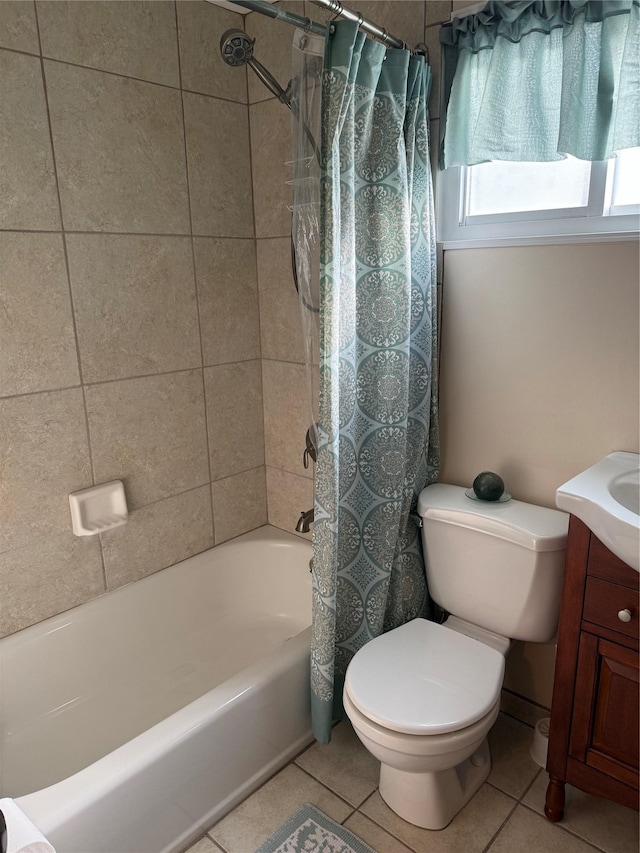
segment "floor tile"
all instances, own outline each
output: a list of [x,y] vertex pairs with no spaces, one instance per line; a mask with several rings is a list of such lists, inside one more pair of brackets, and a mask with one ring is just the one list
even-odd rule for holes
[[357,835],[374,849],[378,853],[411,853],[411,850],[394,837],[359,812],[355,812],[343,825]]
[[593,853],[593,848],[580,839],[552,824],[543,817],[536,814],[523,806],[518,806],[516,810],[495,840],[488,849],[488,853],[513,853],[517,851],[521,853]]
[[351,725],[345,721],[334,727],[330,743],[326,745],[315,743],[295,760],[297,764],[344,799],[356,806],[360,805],[378,786],[380,764],[366,749],[358,739]]
[[489,734],[489,741],[492,757],[492,768],[488,782],[506,793],[519,799],[541,769],[531,758],[529,750],[534,732],[531,727],[501,713]]
[[[593,796],[577,789],[570,785],[566,785],[566,795],[565,814],[563,820],[555,826],[564,828],[588,841],[607,853],[634,853],[638,850],[639,824],[638,813],[630,809],[602,798]],[[548,783],[548,773],[542,772],[523,799],[523,803],[543,815],[546,788]]]
[[218,853],[222,849],[207,836],[205,836],[187,849],[184,853]]
[[[437,831],[422,829],[403,820],[387,807],[377,791],[372,795],[359,810],[365,814],[417,853],[479,853],[483,851],[515,805],[514,800],[491,786],[484,784],[465,807],[459,812],[445,829]],[[513,847],[511,853],[526,849]]]
[[334,820],[341,822],[349,815],[351,808],[298,767],[289,765],[259,789],[233,811],[208,831],[208,835],[228,853],[252,853],[286,820],[305,803],[310,802]]

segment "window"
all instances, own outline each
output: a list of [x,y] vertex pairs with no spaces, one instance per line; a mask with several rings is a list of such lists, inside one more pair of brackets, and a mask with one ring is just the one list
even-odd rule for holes
[[467,246],[506,245],[514,243],[573,242],[583,240],[628,239],[638,233],[640,224],[640,147],[623,151],[611,161],[590,163],[570,157],[559,161],[543,163],[494,162],[468,167],[450,168],[439,174],[438,191],[438,240],[447,248]]

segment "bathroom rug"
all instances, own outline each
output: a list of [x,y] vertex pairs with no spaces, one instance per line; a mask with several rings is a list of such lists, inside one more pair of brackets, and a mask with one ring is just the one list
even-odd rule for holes
[[256,853],[317,853],[364,853],[375,853],[377,852],[349,830],[335,822],[308,802],[299,809],[259,847]]

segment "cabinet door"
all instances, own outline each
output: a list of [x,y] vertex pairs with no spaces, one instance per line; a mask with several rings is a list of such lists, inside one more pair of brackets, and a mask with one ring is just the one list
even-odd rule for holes
[[580,642],[575,694],[576,698],[573,714],[570,752],[572,756],[634,788],[638,789],[638,725],[639,703],[638,695],[639,677],[638,654],[633,650],[588,633],[583,633]]

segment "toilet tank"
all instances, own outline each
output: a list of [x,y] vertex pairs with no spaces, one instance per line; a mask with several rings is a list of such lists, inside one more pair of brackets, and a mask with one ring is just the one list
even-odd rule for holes
[[503,503],[477,501],[466,496],[464,487],[436,484],[424,489],[419,495],[418,510],[423,522],[422,535],[427,579],[430,595],[445,610],[476,625],[510,638],[533,642],[548,642],[554,637],[557,626],[563,579],[565,550],[569,517],[567,513],[511,499]]

